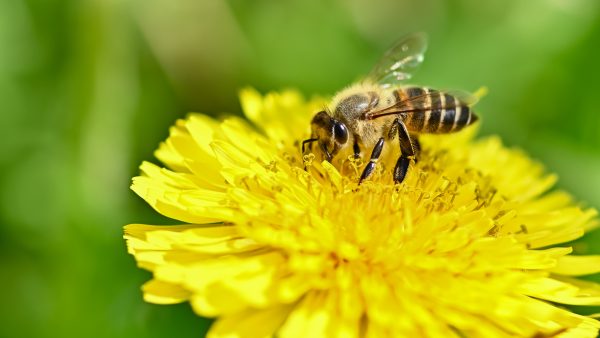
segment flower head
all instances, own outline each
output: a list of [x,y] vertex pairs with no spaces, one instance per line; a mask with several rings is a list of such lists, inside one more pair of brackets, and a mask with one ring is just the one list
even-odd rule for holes
[[253,124],[234,116],[219,122],[201,114],[178,121],[155,154],[168,168],[146,162],[141,165],[142,175],[134,179],[132,189],[161,214],[187,224],[175,226],[128,225],[125,230],[128,247],[142,268],[153,271],[153,279],[143,286],[144,296],[148,302],[167,304],[189,301],[197,314],[217,318],[208,337],[528,337],[596,337],[600,322],[565,310],[560,304],[600,305],[600,286],[573,277],[600,272],[600,256],[574,256],[568,243],[595,225],[595,211],[578,208],[564,191],[549,190],[557,179],[518,150],[506,149],[496,137],[473,141],[474,127],[455,134],[421,137],[422,151],[403,183],[394,186],[389,173],[392,161],[384,159],[371,179],[358,186],[361,162],[344,157],[333,164],[300,154],[299,143],[308,136],[310,116],[326,103],[318,98],[306,102],[295,92],[272,93],[262,97],[253,90],[244,90],[241,97],[246,116]]

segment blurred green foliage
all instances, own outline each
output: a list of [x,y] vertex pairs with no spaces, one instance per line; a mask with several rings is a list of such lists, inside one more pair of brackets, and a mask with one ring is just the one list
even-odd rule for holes
[[[161,224],[173,222],[158,216],[127,188],[141,161],[150,158],[159,141],[167,136],[168,126],[191,110],[217,115],[223,112],[240,114],[236,93],[241,86],[252,85],[263,91],[295,86],[307,94],[331,94],[365,74],[385,48],[396,38],[413,31],[427,31],[430,36],[430,48],[425,63],[413,82],[435,87],[474,90],[485,84],[490,92],[477,106],[483,120],[482,134],[500,134],[508,145],[523,148],[560,175],[559,187],[567,189],[586,205],[600,207],[600,114],[596,95],[600,90],[600,3],[595,0],[536,0],[524,1],[428,0],[424,1],[362,0],[342,1],[144,0],[0,0],[0,228],[0,260],[2,264],[0,326],[0,337],[131,337],[201,337],[209,322],[193,315],[188,305],[160,306],[143,303],[139,287],[150,275],[136,268],[122,241],[122,225],[135,222]],[[575,244],[580,253],[600,253],[600,236],[597,231]]]

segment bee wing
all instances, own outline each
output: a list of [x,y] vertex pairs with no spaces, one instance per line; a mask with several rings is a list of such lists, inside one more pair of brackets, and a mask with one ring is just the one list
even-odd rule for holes
[[471,93],[466,91],[458,90],[452,90],[444,92],[453,96],[460,101],[463,105],[472,106],[476,104],[479,100],[481,97],[481,95],[477,95],[477,93]]
[[[442,92],[435,90],[429,90],[429,92],[419,95],[411,96],[400,101],[390,106],[374,111],[366,113],[365,118],[369,120],[376,119],[380,117],[397,114],[406,113],[425,112],[440,109],[449,109],[456,108],[460,106],[471,106],[476,103],[477,98],[475,95],[461,91],[456,91]],[[448,97],[452,97],[454,99],[445,99]]]
[[368,75],[368,78],[386,87],[390,86],[411,78],[413,74],[418,68],[423,61],[425,52],[427,48],[427,38],[426,34],[421,32],[408,35],[397,41],[383,56]]

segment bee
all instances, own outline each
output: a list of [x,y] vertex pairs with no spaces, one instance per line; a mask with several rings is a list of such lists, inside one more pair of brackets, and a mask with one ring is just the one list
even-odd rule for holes
[[446,92],[424,87],[402,86],[402,82],[411,78],[413,74],[423,61],[427,45],[426,34],[416,33],[405,37],[396,42],[383,56],[370,73],[366,79],[337,93],[332,100],[328,108],[315,114],[311,122],[311,137],[302,142],[302,154],[306,152],[306,145],[312,151],[313,144],[317,144],[324,158],[330,162],[338,154],[352,147],[355,158],[361,158],[362,149],[371,149],[369,161],[364,168],[360,177],[359,184],[368,178],[374,171],[385,144],[397,141],[400,149],[400,154],[393,171],[393,179],[396,184],[403,181],[408,171],[411,160],[415,161],[420,148],[416,135],[423,133],[449,133],[458,131],[478,120],[471,107],[477,101],[473,95],[460,92]]

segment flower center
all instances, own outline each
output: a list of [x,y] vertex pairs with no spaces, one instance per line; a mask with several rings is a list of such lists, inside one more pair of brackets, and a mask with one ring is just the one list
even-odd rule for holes
[[302,162],[289,156],[284,157],[297,174],[298,182],[304,186],[310,197],[303,217],[307,218],[297,232],[297,236],[314,243],[315,252],[328,252],[337,264],[355,264],[384,265],[391,269],[408,263],[421,255],[431,255],[439,249],[438,234],[457,231],[462,225],[461,217],[474,212],[491,202],[495,194],[489,183],[479,172],[466,169],[443,152],[424,152],[420,155],[418,163],[411,163],[411,170],[403,183],[394,185],[388,169],[394,159],[384,158],[378,165],[378,169],[369,181],[358,184],[362,161],[349,157],[332,163],[318,162],[314,154],[305,155]]

